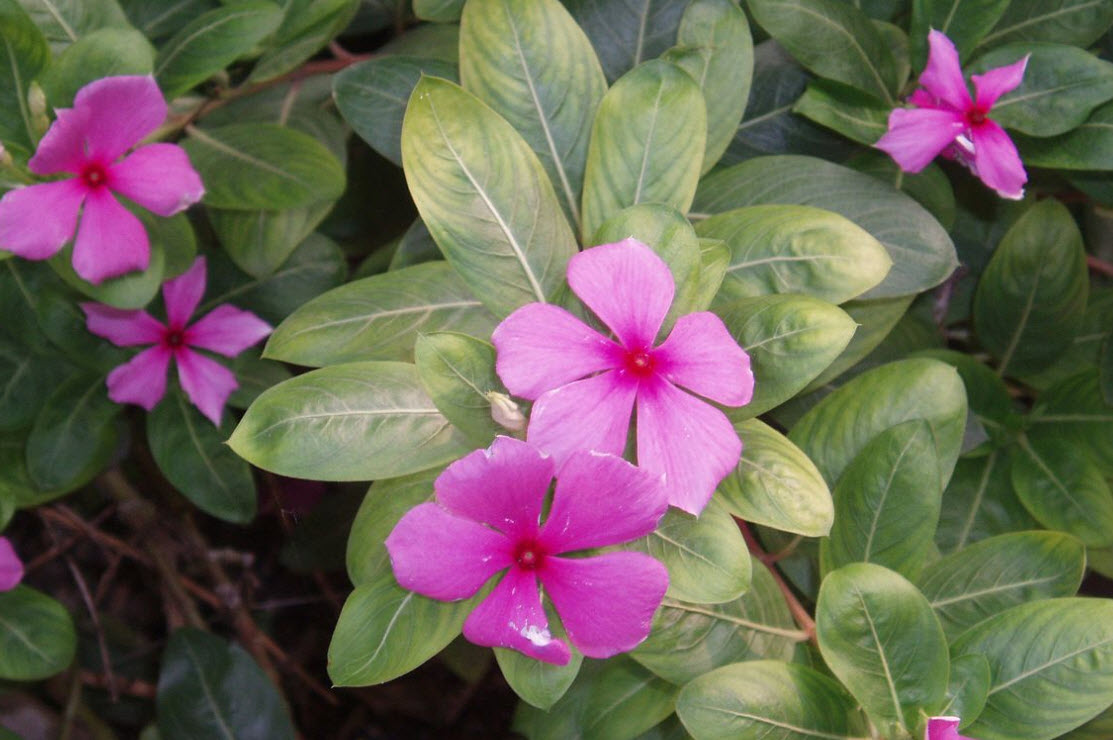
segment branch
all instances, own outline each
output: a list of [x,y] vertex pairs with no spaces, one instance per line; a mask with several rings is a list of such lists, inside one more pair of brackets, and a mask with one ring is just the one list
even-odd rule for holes
[[771,555],[765,551],[754,535],[745,521],[736,518],[736,522],[744,538],[751,553],[765,565],[777,584],[798,627],[807,634],[808,638],[813,644],[817,644],[815,623],[808,611],[802,604],[780,574],[774,563],[785,556],[785,552]]

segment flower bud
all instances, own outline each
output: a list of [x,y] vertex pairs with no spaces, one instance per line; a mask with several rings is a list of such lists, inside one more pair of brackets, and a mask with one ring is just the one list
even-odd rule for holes
[[37,82],[32,82],[28,90],[27,99],[30,118],[36,137],[40,137],[46,132],[50,125],[50,121],[47,112],[47,101],[44,91]]
[[499,392],[491,391],[485,395],[491,405],[491,416],[496,423],[511,431],[522,431],[526,425],[526,419],[519,407],[508,395]]

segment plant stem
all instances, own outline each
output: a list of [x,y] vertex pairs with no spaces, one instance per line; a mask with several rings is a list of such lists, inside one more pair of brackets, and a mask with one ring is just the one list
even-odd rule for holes
[[736,518],[736,522],[744,538],[751,553],[765,565],[776,582],[797,625],[806,634],[809,641],[817,645],[815,622],[807,610],[799,600],[780,574],[774,563],[785,555],[779,553],[772,555],[765,551],[750,529],[747,522]]

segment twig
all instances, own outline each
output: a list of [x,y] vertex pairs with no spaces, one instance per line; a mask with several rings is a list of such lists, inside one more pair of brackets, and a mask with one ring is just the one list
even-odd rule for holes
[[1106,275],[1106,276],[1113,277],[1113,264],[1102,260],[1095,256],[1091,255],[1087,255],[1086,259],[1088,267],[1091,271]]
[[780,589],[790,611],[798,626],[807,634],[809,641],[816,643],[816,628],[814,620],[785,581],[777,569],[769,559],[772,557],[778,559],[784,555],[770,556],[759,543],[746,522],[736,518],[736,522],[744,538],[751,553],[761,561],[767,568]]
[[129,696],[146,699],[154,699],[157,694],[157,687],[151,683],[137,679],[130,679],[99,674],[84,669],[79,671],[80,680],[84,685],[102,689],[111,683],[117,687],[119,691]]

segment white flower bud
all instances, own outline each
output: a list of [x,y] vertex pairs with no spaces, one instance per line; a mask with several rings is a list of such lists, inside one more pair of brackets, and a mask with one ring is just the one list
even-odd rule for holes
[[526,425],[526,419],[519,407],[508,395],[499,392],[491,391],[485,395],[491,405],[491,416],[496,423],[511,431],[522,431]]

